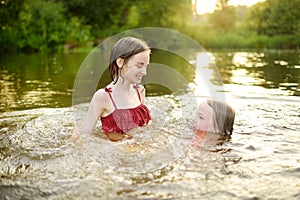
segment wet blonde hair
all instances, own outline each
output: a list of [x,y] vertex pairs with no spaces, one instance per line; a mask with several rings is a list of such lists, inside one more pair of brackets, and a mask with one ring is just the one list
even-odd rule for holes
[[207,99],[207,103],[213,110],[213,126],[215,131],[221,134],[230,135],[231,135],[233,131],[233,127],[235,116],[235,112],[233,108],[225,102],[214,100],[209,99],[208,101]]

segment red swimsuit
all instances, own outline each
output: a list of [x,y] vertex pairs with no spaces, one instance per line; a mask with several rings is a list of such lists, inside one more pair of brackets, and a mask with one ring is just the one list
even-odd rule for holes
[[[145,125],[146,124],[151,120],[150,112],[148,108],[143,104],[142,103],[138,106],[134,108],[122,109],[118,109],[112,97],[111,92],[112,92],[111,88],[105,88],[105,90],[109,95],[112,102],[114,106],[115,110],[107,116],[103,117],[100,118],[102,125],[102,131],[105,133],[109,133],[113,132],[124,133],[128,132],[130,129]],[[137,93],[140,101],[141,103],[141,98],[138,89],[138,87],[136,87]]]

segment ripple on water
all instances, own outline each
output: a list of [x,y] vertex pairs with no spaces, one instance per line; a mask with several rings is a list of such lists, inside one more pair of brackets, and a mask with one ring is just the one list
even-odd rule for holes
[[[190,141],[193,135],[190,125],[190,120],[195,112],[187,113],[187,118],[181,119],[182,114],[180,101],[174,101],[169,97],[155,97],[147,99],[153,118],[152,122],[147,126],[133,131],[134,139],[125,141],[113,143],[109,141],[98,131],[88,136],[83,136],[83,145],[71,143],[69,139],[72,133],[75,115],[72,108],[48,109],[41,109],[18,112],[7,113],[0,116],[1,124],[0,177],[1,175],[0,197],[11,199],[24,198],[84,199],[88,198],[123,199],[224,199],[247,199],[251,198],[264,199],[270,198],[281,199],[295,199],[299,198],[300,138],[298,133],[299,125],[299,112],[300,104],[296,101],[285,101],[273,99],[255,99],[233,98],[232,103],[236,110],[235,132],[230,139],[214,145],[198,145],[190,146]],[[87,105],[83,104],[81,108],[76,111],[84,111]]]

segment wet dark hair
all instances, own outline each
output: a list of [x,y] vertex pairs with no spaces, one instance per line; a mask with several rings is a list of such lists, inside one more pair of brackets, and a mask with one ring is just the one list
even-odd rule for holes
[[213,100],[209,100],[211,99],[207,100],[207,104],[212,108],[214,113],[213,116],[213,123],[215,131],[217,131],[221,134],[226,135],[231,135],[233,131],[233,127],[235,116],[235,112],[233,108],[226,103],[221,101]]
[[115,43],[111,51],[110,59],[109,63],[109,70],[111,78],[114,82],[114,84],[118,82],[119,76],[119,72],[116,60],[118,59],[116,58],[120,58],[124,59],[124,61],[123,65],[125,65],[132,56],[142,52],[150,49],[147,43],[144,41],[140,39],[132,37],[124,37]]

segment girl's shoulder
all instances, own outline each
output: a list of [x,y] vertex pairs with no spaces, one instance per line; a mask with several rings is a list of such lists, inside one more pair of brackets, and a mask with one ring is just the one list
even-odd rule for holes
[[108,99],[109,97],[110,96],[106,93],[110,92],[107,90],[110,88],[100,88],[102,89],[98,89],[94,94],[94,98],[98,101],[104,101]]

